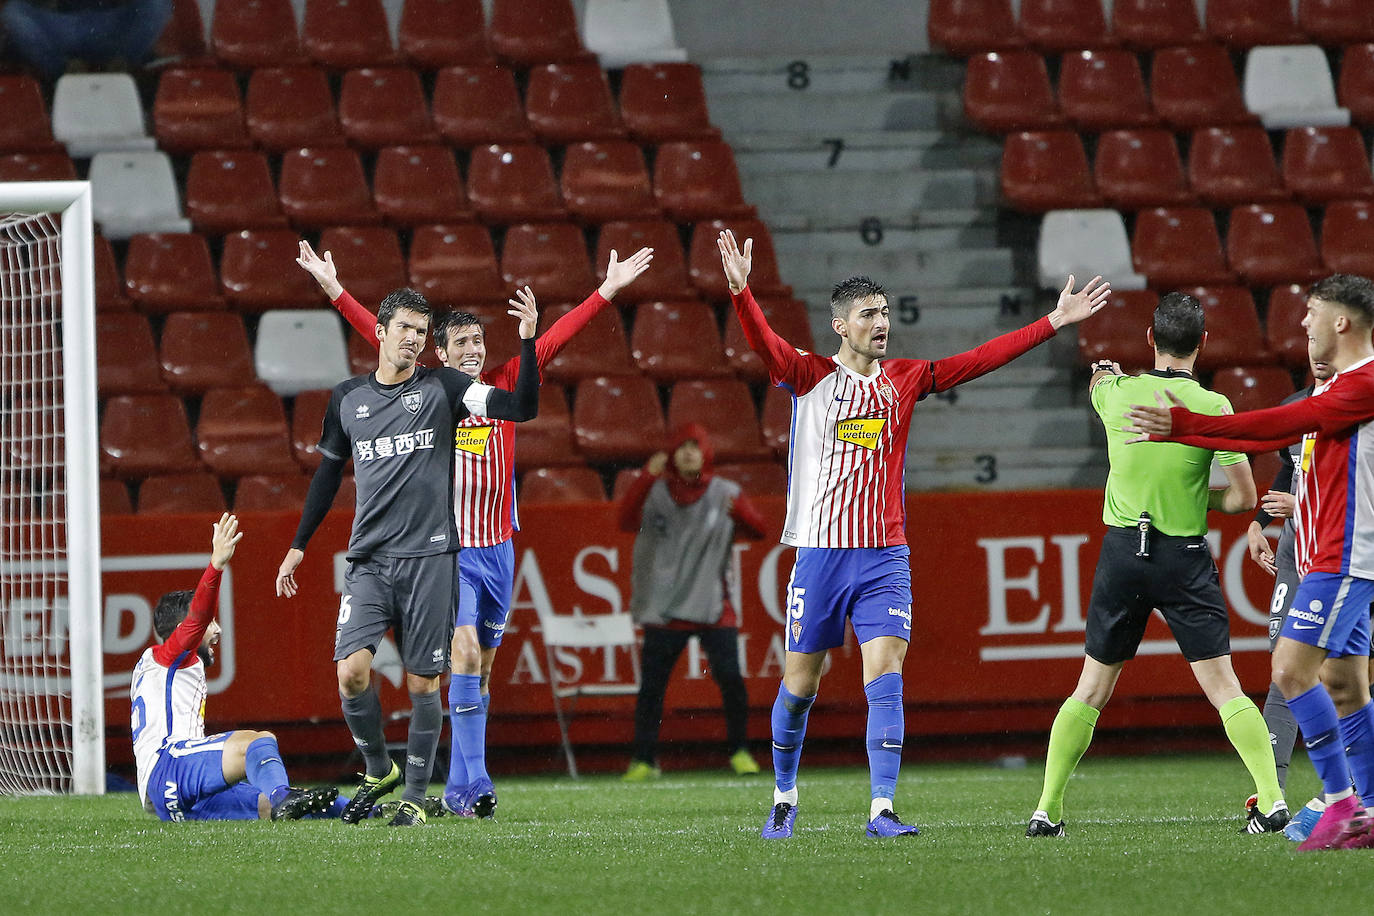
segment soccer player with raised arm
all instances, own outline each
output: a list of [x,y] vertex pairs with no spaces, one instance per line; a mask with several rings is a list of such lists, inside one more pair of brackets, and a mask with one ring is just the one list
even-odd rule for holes
[[537,414],[538,384],[534,340],[537,316],[532,302],[513,302],[509,314],[520,319],[523,360],[512,392],[489,386],[451,368],[430,369],[416,365],[429,330],[430,308],[422,294],[405,288],[384,297],[372,331],[380,345],[378,369],[336,385],[326,411],[319,449],[323,459],[312,480],[296,536],[278,572],[277,595],[294,596],[298,590],[294,576],[308,542],[331,505],[350,457],[354,464],[357,494],[334,651],[344,717],[367,766],[361,785],[341,817],[354,824],[367,815],[375,801],[402,783],[402,773],[386,752],[380,701],[369,673],[377,647],[388,629],[395,629],[412,703],[402,800],[391,826],[423,825],[424,803],[443,719],[439,680],[448,667],[456,607],[458,533],[454,517],[454,438],[459,423],[471,415],[522,422]]
[[[514,423],[475,414],[459,421],[455,441],[453,509],[459,544],[457,625],[451,642],[452,672],[447,700],[451,727],[450,766],[443,801],[448,810],[461,816],[491,817],[498,802],[485,760],[485,738],[491,669],[507,623],[514,572],[513,532],[519,529],[514,483]],[[442,314],[434,325],[434,342],[440,362],[481,382],[503,390],[513,386],[522,362],[517,357],[487,371],[484,327],[477,316],[461,311]],[[541,371],[584,326],[651,265],[653,249],[643,248],[623,262],[612,249],[603,284],[582,303],[554,322],[539,338],[535,346],[536,367]],[[321,257],[303,240],[297,264],[308,271],[351,325],[366,337],[376,321],[372,315],[342,288],[329,251]],[[518,298],[532,309],[536,302],[529,287],[515,292]]]
[[749,345],[763,360],[772,383],[788,390],[794,399],[787,504],[782,543],[798,548],[787,595],[786,653],[783,678],[771,713],[775,783],[772,808],[761,833],[765,839],[789,838],[793,834],[798,802],[796,777],[809,711],[815,700],[827,651],[842,644],[847,618],[860,645],[868,718],[866,740],[870,765],[871,801],[866,833],[874,838],[916,834],[916,826],[903,824],[892,808],[905,733],[901,669],[910,637],[912,601],[904,499],[904,461],[912,412],[918,400],[992,371],[1054,336],[1058,328],[1083,320],[1105,305],[1110,289],[1098,276],[1075,294],[1071,276],[1050,315],[960,355],[938,360],[886,359],[889,323],[886,290],[864,276],[839,283],[831,296],[832,327],[841,339],[838,354],[830,358],[795,349],[771,330],[746,284],[752,265],[752,238],[739,247],[730,231],[721,231],[718,243],[735,310]]
[[275,736],[269,732],[243,729],[205,736],[204,711],[208,689],[206,671],[221,633],[215,618],[221,577],[242,537],[236,516],[226,513],[213,526],[211,559],[194,592],[177,590],[161,597],[154,612],[154,631],[160,642],[145,650],[134,670],[131,692],[131,728],[137,771],[139,796],[145,807],[164,821],[211,820],[293,819],[330,813],[338,792],[333,788],[301,790],[290,786]]
[[[1336,274],[1321,281],[1310,290],[1302,326],[1307,331],[1310,360],[1327,363],[1336,373],[1318,394],[1286,405],[1215,418],[1194,413],[1166,388],[1169,401],[1156,393],[1157,405],[1133,405],[1127,414],[1137,441],[1171,441],[1204,447],[1255,451],[1283,447],[1301,437],[1304,472],[1297,498],[1297,566],[1301,577],[1272,656],[1273,677],[1297,720],[1308,754],[1322,782],[1326,808],[1299,850],[1374,846],[1374,823],[1361,804],[1374,804],[1374,707],[1369,696],[1370,604],[1374,594],[1374,372],[1374,284],[1364,277]],[[1320,679],[1324,662],[1334,680],[1324,689]]]

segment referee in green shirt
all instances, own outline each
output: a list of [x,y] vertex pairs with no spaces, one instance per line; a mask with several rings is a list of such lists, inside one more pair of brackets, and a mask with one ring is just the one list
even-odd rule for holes
[[1192,373],[1196,357],[1206,339],[1204,311],[1195,298],[1174,292],[1162,297],[1147,333],[1155,354],[1154,370],[1138,376],[1123,375],[1116,363],[1095,363],[1090,385],[1092,403],[1106,430],[1110,468],[1104,498],[1103,521],[1107,525],[1096,570],[1086,627],[1085,656],[1079,684],[1058,712],[1051,729],[1042,794],[1026,832],[1027,837],[1062,836],[1064,786],[1089,745],[1100,711],[1110,698],[1124,663],[1135,655],[1152,609],[1159,608],[1208,700],[1219,710],[1227,735],[1254,780],[1258,802],[1248,811],[1246,831],[1256,833],[1282,830],[1289,816],[1276,776],[1268,730],[1258,707],[1244,694],[1231,665],[1228,614],[1206,538],[1208,509],[1234,514],[1252,510],[1257,493],[1245,454],[1215,453],[1229,483],[1224,489],[1208,490],[1213,451],[1164,441],[1127,444],[1132,437],[1122,429],[1131,404],[1151,403],[1167,389],[1194,411],[1213,415],[1231,412],[1227,398],[1201,387]]

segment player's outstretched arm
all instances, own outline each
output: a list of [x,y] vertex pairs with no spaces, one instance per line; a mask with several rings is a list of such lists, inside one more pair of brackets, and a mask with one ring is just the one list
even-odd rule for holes
[[1108,282],[1097,276],[1091,280],[1078,292],[1073,291],[1075,280],[1074,275],[1069,275],[1065,287],[1061,291],[1055,307],[1048,316],[1051,325],[1056,331],[1065,326],[1081,322],[1102,309],[1107,304],[1111,290]]
[[212,548],[211,559],[193,593],[187,614],[163,643],[154,648],[154,660],[165,666],[172,664],[179,656],[196,651],[216,613],[219,586],[223,572],[233,555],[237,544],[243,535],[238,529],[238,517],[226,512],[212,527]]
[[734,308],[748,345],[761,359],[774,383],[797,383],[803,362],[796,349],[772,330],[747,285],[747,280],[752,268],[752,239],[746,239],[742,248],[738,246],[732,232],[727,229],[719,232],[718,245]]
[[1333,410],[1323,412],[1312,408],[1319,397],[1309,398],[1283,405],[1238,414],[1208,415],[1191,412],[1170,390],[1165,389],[1168,400],[1158,392],[1154,393],[1157,405],[1132,405],[1124,416],[1128,422],[1123,428],[1124,432],[1136,434],[1126,442],[1171,441],[1207,448],[1251,452],[1282,448],[1295,442],[1305,433],[1322,427],[1327,413],[1335,424],[1344,421],[1345,412],[1340,404]]
[[307,241],[301,240],[297,263],[315,279],[335,307],[358,333],[376,349],[381,346],[376,334],[376,316],[346,292],[337,278],[337,271],[332,260],[332,254],[327,250],[322,258],[315,253]]
[[515,299],[508,300],[508,314],[519,319],[519,333],[522,340],[522,350],[519,359],[519,370],[512,392],[476,383],[467,387],[462,396],[462,402],[470,414],[519,422],[535,418],[538,410],[539,371],[535,338],[538,314],[534,295],[528,286],[521,290],[517,290]]

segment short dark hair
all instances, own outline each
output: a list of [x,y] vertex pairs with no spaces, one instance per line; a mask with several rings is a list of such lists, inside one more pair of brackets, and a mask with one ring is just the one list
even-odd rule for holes
[[153,618],[154,632],[159,642],[164,642],[188,614],[193,592],[192,590],[180,590],[164,594],[159,600],[154,611]]
[[1176,357],[1187,357],[1199,348],[1205,329],[1205,312],[1197,299],[1184,293],[1173,292],[1166,294],[1160,301],[1153,315],[1153,331],[1155,346],[1159,352]]
[[837,284],[832,290],[831,301],[832,316],[843,320],[847,318],[854,303],[875,296],[882,296],[885,300],[888,295],[887,289],[869,277],[860,275],[851,277]]
[[432,337],[436,346],[440,349],[445,349],[449,341],[449,334],[459,328],[470,326],[484,328],[484,322],[475,314],[464,311],[449,311],[440,315],[433,323],[431,330]]
[[428,317],[432,314],[432,310],[426,298],[416,290],[408,288],[402,288],[389,293],[382,301],[378,311],[377,322],[387,329],[398,311],[403,309],[412,311]]
[[1374,326],[1374,282],[1362,276],[1337,273],[1315,283],[1308,292],[1309,298],[1313,298],[1344,307],[1365,326]]

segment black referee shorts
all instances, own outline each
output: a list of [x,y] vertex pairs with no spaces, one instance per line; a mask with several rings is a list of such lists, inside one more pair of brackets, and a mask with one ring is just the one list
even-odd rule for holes
[[1085,654],[1108,666],[1134,658],[1152,609],[1160,609],[1187,661],[1194,662],[1230,654],[1229,621],[1216,566],[1203,536],[1177,537],[1151,531],[1148,558],[1137,557],[1138,535],[1137,529],[1107,528],[1095,574],[1086,627]]

